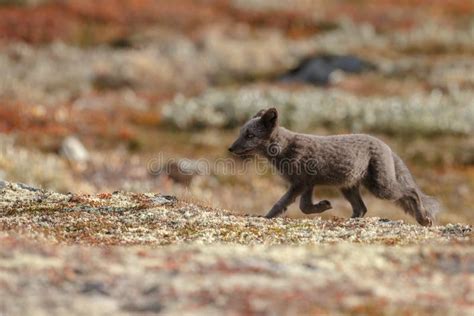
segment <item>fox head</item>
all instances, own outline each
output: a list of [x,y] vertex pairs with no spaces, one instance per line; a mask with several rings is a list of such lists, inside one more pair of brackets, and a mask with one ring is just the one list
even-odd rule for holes
[[278,111],[274,108],[260,110],[257,114],[244,124],[240,131],[239,136],[229,148],[229,151],[239,156],[256,153],[261,150],[267,148],[270,143],[270,137],[277,126],[278,122]]

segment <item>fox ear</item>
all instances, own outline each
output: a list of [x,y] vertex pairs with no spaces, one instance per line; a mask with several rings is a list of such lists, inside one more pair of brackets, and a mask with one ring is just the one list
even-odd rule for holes
[[271,107],[273,108],[270,108],[263,113],[260,119],[264,126],[268,129],[273,129],[277,124],[278,117],[278,113],[276,109],[276,108]]
[[258,111],[252,118],[256,118],[261,117],[266,110],[267,109],[262,109]]

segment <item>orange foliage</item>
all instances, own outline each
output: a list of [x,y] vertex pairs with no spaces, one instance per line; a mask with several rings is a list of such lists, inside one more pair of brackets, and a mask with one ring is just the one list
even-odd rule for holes
[[134,127],[141,123],[136,121],[137,117],[148,118],[147,123],[158,122],[153,113],[143,112],[139,113],[135,110],[124,108],[118,106],[111,109],[78,109],[70,105],[66,105],[54,107],[47,107],[23,104],[21,103],[0,103],[0,133],[9,133],[14,132],[29,138],[31,140],[35,138],[50,136],[54,138],[59,138],[72,133],[77,134],[94,139],[118,141],[130,140],[135,137]]
[[[0,7],[0,38],[11,40],[20,40],[32,43],[43,43],[59,39],[81,43],[81,36],[87,36],[88,32],[94,33],[92,41],[109,41],[119,37],[128,35],[139,27],[151,23],[169,27],[181,32],[192,33],[207,25],[217,23],[245,23],[253,27],[269,27],[282,29],[288,35],[294,37],[310,35],[328,26],[339,17],[348,16],[357,21],[366,21],[381,29],[410,28],[425,15],[444,17],[453,20],[461,16],[468,16],[474,14],[474,2],[462,0],[432,0],[330,1],[318,0],[309,2],[309,7],[297,6],[291,9],[257,10],[237,8],[228,0],[109,0],[105,1],[87,0],[66,0],[30,7]],[[325,19],[317,23],[312,17],[315,9]]]
[[[293,10],[289,11],[279,10],[269,12],[244,10],[233,7],[229,0],[212,0],[208,1],[190,0],[169,1],[165,0],[109,0],[105,1],[85,0],[69,0],[60,2],[54,2],[34,7],[0,7],[0,38],[37,43],[49,42],[57,39],[74,41],[91,27],[99,28],[101,32],[111,33],[118,37],[126,35],[143,25],[152,23],[172,28],[185,33],[193,33],[201,27],[216,23],[245,23],[255,27],[272,27],[284,29],[289,35],[302,34],[309,34],[318,30],[318,26],[311,18],[311,12]],[[116,31],[104,31],[104,26]]]

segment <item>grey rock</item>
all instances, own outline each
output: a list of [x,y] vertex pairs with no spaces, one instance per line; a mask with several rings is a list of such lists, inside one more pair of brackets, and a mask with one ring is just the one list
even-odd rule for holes
[[17,183],[16,185],[20,188],[24,190],[30,191],[33,192],[37,192],[42,190],[37,188],[36,188],[26,184],[22,183]]
[[137,302],[133,302],[128,304],[124,304],[123,309],[129,312],[140,313],[148,313],[152,314],[161,312],[163,308],[163,306],[159,301],[152,299],[148,300],[144,300]]
[[176,203],[177,199],[175,196],[167,195],[160,195],[162,194],[155,196],[152,200],[154,204],[159,206],[166,205],[172,205]]
[[62,142],[60,153],[70,161],[82,163],[83,162],[87,162],[90,158],[89,153],[82,143],[79,140],[79,139],[73,136],[69,136]]
[[355,56],[348,55],[342,56],[328,54],[305,58],[297,67],[290,70],[279,79],[286,82],[304,82],[316,85],[329,85],[331,76],[335,71],[340,70],[350,73],[361,73],[368,70],[375,70],[376,66],[370,62],[366,61]]
[[84,284],[80,290],[81,293],[91,295],[109,295],[109,293],[104,283],[103,283],[99,281],[89,281]]

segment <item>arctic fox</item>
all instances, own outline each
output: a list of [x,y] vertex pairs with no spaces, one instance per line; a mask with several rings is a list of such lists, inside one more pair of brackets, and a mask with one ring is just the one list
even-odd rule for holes
[[305,214],[321,213],[332,208],[330,201],[324,200],[314,204],[312,200],[314,185],[332,185],[338,187],[353,208],[352,217],[363,217],[367,211],[359,190],[362,185],[378,198],[394,201],[398,205],[407,213],[413,216],[420,225],[431,226],[439,207],[435,199],[424,194],[417,185],[408,169],[401,159],[382,141],[369,135],[357,134],[326,136],[307,135],[290,131],[278,125],[278,112],[274,107],[260,111],[241,128],[239,137],[228,150],[236,155],[259,154],[267,158],[290,184],[289,189],[264,217],[273,218],[285,212],[288,206],[301,194],[300,209]]

